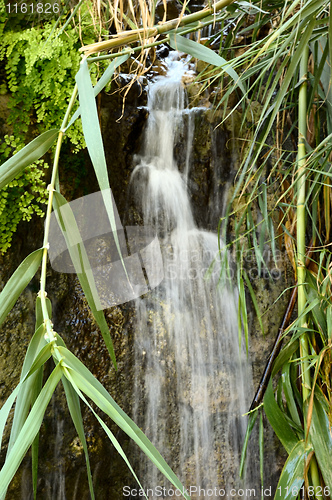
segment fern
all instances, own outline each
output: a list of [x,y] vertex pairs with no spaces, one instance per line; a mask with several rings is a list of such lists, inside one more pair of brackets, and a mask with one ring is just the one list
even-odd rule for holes
[[[10,93],[10,98],[8,106],[10,111],[7,123],[11,126],[11,137],[6,136],[0,147],[0,164],[24,146],[31,134],[40,133],[46,129],[60,128],[75,82],[75,75],[79,68],[80,60],[78,49],[81,45],[79,30],[74,26],[69,26],[62,32],[60,27],[55,29],[55,19],[38,26],[28,27],[21,25],[19,21],[6,13],[4,0],[0,0],[0,58],[5,70],[5,81],[1,86],[1,93]],[[21,220],[30,220],[33,214],[43,215],[42,205],[46,199],[44,169],[49,166],[41,160],[27,169],[6,188],[0,192],[0,252],[3,253],[10,247],[13,234]],[[76,153],[85,146],[80,120],[77,120],[66,133],[69,154]],[[94,42],[96,36],[88,9],[85,5],[81,13],[85,45]],[[95,69],[92,78],[96,82],[97,74]]]

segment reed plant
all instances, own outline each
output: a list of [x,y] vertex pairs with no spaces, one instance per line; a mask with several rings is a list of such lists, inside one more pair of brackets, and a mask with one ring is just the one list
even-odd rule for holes
[[[297,318],[279,334],[276,350],[281,351],[271,364],[270,376],[264,379],[260,388],[260,398],[255,400],[250,413],[248,436],[259,413],[264,412],[289,456],[280,476],[274,498],[330,498],[332,475],[328,450],[332,449],[331,426],[331,392],[330,369],[331,365],[330,316],[330,232],[331,198],[330,184],[331,168],[331,40],[330,1],[305,1],[286,2],[252,2],[252,6],[260,9],[249,22],[245,15],[238,15],[235,36],[245,38],[247,45],[235,53],[232,39],[220,52],[234,54],[228,62],[240,75],[240,80],[248,89],[246,96],[239,95],[238,106],[242,106],[243,124],[247,118],[247,106],[259,101],[261,114],[254,122],[247,142],[228,213],[220,225],[220,233],[224,233],[234,206],[241,206],[241,215],[235,224],[235,239],[231,244],[236,246],[239,269],[238,282],[240,293],[239,314],[247,329],[246,301],[250,293],[255,302],[254,292],[243,267],[243,226],[248,237],[248,245],[255,253],[257,262],[269,272],[268,264],[264,259],[264,246],[269,243],[274,254],[277,248],[286,248],[293,270],[297,296]],[[237,90],[237,83],[230,81],[217,105],[224,108],[224,118],[234,111],[226,105],[231,94]],[[272,193],[277,193],[272,209],[268,201]],[[260,215],[258,224],[254,222],[257,209]],[[223,77],[222,70],[219,75],[213,75],[216,80]],[[309,259],[305,252],[310,246]]]

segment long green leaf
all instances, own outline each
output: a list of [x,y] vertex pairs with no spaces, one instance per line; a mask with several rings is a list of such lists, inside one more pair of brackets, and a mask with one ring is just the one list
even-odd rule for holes
[[7,185],[9,182],[28,166],[43,156],[50,148],[56,139],[59,132],[57,129],[51,129],[37,137],[3,164],[0,167],[0,189]]
[[329,418],[322,405],[314,398],[311,424],[309,431],[309,436],[313,445],[316,457],[326,485],[332,490],[332,477],[331,460],[332,446],[331,427],[329,422]]
[[[95,499],[90,463],[86,439],[85,437],[83,421],[80,405],[79,398],[72,385],[66,378],[64,375],[61,380],[64,387],[67,402],[69,411],[76,430],[79,438],[82,444],[85,456],[86,462],[88,481],[91,499],[93,500]],[[59,334],[56,334],[56,345],[67,348],[63,340]]]
[[76,80],[79,94],[83,132],[87,147],[96,175],[112,230],[114,238],[123,268],[128,280],[129,285],[131,286],[130,281],[125,266],[117,233],[117,229],[113,204],[112,199],[109,193],[110,187],[106,162],[103,144],[99,122],[95,98],[88,67],[86,60],[83,60],[76,76]]
[[[37,492],[38,470],[39,443],[39,432],[38,432],[32,444],[31,450],[32,460],[32,480],[33,488],[34,500],[37,500]],[[33,382],[31,393],[31,406],[33,406],[39,395],[42,389],[43,378],[44,370],[42,366],[33,376],[35,377],[34,384]]]
[[[100,189],[102,190],[106,190],[110,189],[109,181],[106,162],[102,138],[100,128],[97,110],[93,88],[91,82],[87,61],[85,59],[81,64],[80,69],[76,76],[76,80],[78,88],[84,137],[85,138],[89,154],[96,174]],[[116,224],[113,213],[113,222],[112,229],[116,231]],[[112,204],[109,208],[112,213],[113,211]]]
[[296,404],[294,397],[293,390],[291,383],[290,376],[290,363],[286,363],[283,367],[281,376],[283,389],[285,395],[286,403],[290,413],[292,419],[301,429],[301,423]]
[[[70,369],[70,375],[73,383],[116,423],[127,435],[133,439],[136,443],[172,484],[182,492],[183,486],[177,477],[156,449],[141,430],[126,414],[117,404],[102,385],[74,355],[64,347],[59,347],[58,350],[62,357],[64,366]],[[184,494],[185,498],[189,500],[188,495]]]
[[274,499],[287,500],[296,498],[303,484],[306,458],[312,449],[310,445],[307,449],[304,441],[299,441],[294,447],[289,456],[285,464],[278,482],[276,493]]
[[20,295],[37,272],[42,259],[43,249],[40,249],[35,251],[28,256],[24,260],[15,271],[3,289],[0,295],[0,325],[1,325],[12,308]]
[[0,472],[0,497],[4,496],[9,485],[19,466],[27,451],[33,442],[41,426],[45,411],[57,385],[61,378],[63,372],[60,364],[58,364],[53,371],[45,384],[30,413],[21,431],[18,436],[16,441],[9,454]]
[[[51,356],[51,351],[52,347],[51,344],[47,344],[42,347],[31,365],[29,370],[23,376],[23,369],[22,372],[22,377],[20,383],[20,389],[16,404],[13,422],[8,448],[7,455],[9,454],[16,441],[16,440],[24,425],[31,406],[32,406],[36,395],[34,389],[38,383],[38,377],[40,377],[40,369]],[[43,332],[43,326],[39,330]]]
[[279,439],[288,453],[290,454],[295,445],[299,442],[296,436],[293,432],[284,414],[279,407],[275,399],[271,380],[270,380],[264,396],[264,410],[268,419],[276,434]]
[[64,377],[62,377],[62,381],[64,388],[69,411],[77,433],[80,440],[82,444],[85,456],[89,488],[91,499],[95,500],[91,470],[89,457],[88,452],[87,444],[84,431],[83,420],[78,396],[71,383]]
[[241,453],[241,458],[239,476],[242,477],[243,475],[244,468],[246,459],[246,457],[248,446],[249,439],[255,424],[258,415],[258,411],[254,411],[253,413],[250,413],[248,420],[247,428],[244,442]]
[[8,418],[9,413],[14,402],[16,398],[21,386],[20,387],[20,383],[13,391],[4,404],[1,408],[0,413],[0,450],[1,452],[2,437],[6,422]]
[[[33,405],[37,395],[40,391],[35,388],[40,383],[39,378],[42,374],[41,372],[44,364],[51,355],[52,344],[47,344],[40,348],[39,352],[34,354],[32,363],[25,362],[25,366],[22,370],[22,374],[25,372],[24,376],[22,375],[20,382],[0,411],[0,424],[1,438],[8,415],[8,413],[17,395],[18,397],[15,409],[14,418],[7,450],[6,462],[12,448],[17,438],[20,434],[25,423],[30,406]],[[34,335],[35,340],[40,334],[44,335],[45,328],[42,324]],[[30,341],[30,355],[33,350]],[[36,458],[35,456],[33,467],[36,467]],[[36,446],[36,436],[32,445]],[[33,469],[33,482],[36,474]],[[29,358],[29,347],[26,359]],[[34,483],[34,494],[37,486]],[[29,363],[30,369],[26,370]],[[3,500],[4,493],[0,498]]]
[[[143,489],[141,484],[123,450],[121,446],[113,434],[108,427],[95,411],[86,399],[73,380],[69,371],[65,371],[65,373],[68,378],[67,384],[71,386],[71,389],[76,391],[75,393],[76,397],[80,397],[82,400],[89,408],[95,416],[102,427],[108,436],[117,451],[124,460],[133,475],[139,486],[143,492]],[[145,494],[144,495],[147,500],[148,500]]]
[[[95,98],[106,86],[111,79],[114,73],[115,69],[125,62],[129,58],[129,54],[125,54],[125,55],[118,57],[111,62],[93,89],[94,94]],[[74,114],[66,128],[66,130],[74,123],[81,113],[81,108],[79,107]]]
[[[107,323],[103,312],[100,305],[95,302],[99,302],[98,294],[86,251],[74,216],[69,209],[67,212],[67,218],[62,218],[60,208],[65,205],[69,205],[64,197],[56,191],[54,191],[53,205],[57,215],[59,224],[67,244],[68,249],[79,280],[88,303],[94,317],[99,327],[105,343],[115,368],[117,368],[116,359],[112,341]],[[70,242],[75,240],[75,245]]]
[[243,275],[244,277],[249,290],[250,294],[255,310],[257,319],[258,319],[261,330],[263,335],[265,334],[264,332],[264,328],[262,320],[261,315],[257,301],[256,296],[248,276],[246,271],[244,269],[243,271]]
[[176,34],[174,32],[169,34],[169,43],[172,48],[179,51],[189,54],[194,57],[207,63],[221,68],[235,81],[235,87],[239,86],[243,94],[246,95],[247,91],[240,77],[228,62],[223,58],[207,47],[199,43]]
[[[246,163],[248,164],[256,161],[260,151],[264,144],[269,134],[278,112],[282,104],[284,98],[289,90],[289,86],[298,69],[298,66],[304,49],[308,43],[312,32],[315,26],[315,19],[313,18],[310,23],[308,23],[305,31],[301,37],[298,47],[287,65],[285,61],[281,66],[275,79],[275,86],[270,89],[268,98],[262,111],[262,117],[259,124],[258,131],[264,122],[269,116],[269,120],[262,137],[260,139],[260,146],[256,152],[254,160],[248,158]],[[281,75],[284,69],[283,66],[288,67],[279,90],[277,93],[276,98],[274,98],[274,87],[279,83]],[[272,105],[269,104],[273,101]],[[255,139],[256,139],[258,134],[257,133]]]

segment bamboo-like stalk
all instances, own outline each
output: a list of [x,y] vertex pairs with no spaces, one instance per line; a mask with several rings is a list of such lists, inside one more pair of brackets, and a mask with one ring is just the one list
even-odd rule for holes
[[[92,57],[88,57],[87,62],[90,63],[105,60],[110,60],[127,54],[131,54],[142,51],[146,49],[155,47],[165,43],[169,43],[169,35],[165,34],[163,38],[153,42],[133,47],[123,49],[119,52],[115,52],[104,55]],[[216,22],[216,18],[210,19],[204,22],[198,21],[195,27],[191,27],[186,30],[180,32],[182,36],[188,33],[192,33],[212,24]],[[220,19],[217,17],[217,21]]]
[[[307,126],[307,67],[308,63],[309,47],[306,47],[301,59],[300,68],[300,72],[299,109],[298,113],[299,117],[298,136],[297,185],[297,269],[298,291],[298,315],[301,319],[300,327],[307,328],[306,317],[303,313],[306,304],[305,287],[306,268],[305,263],[305,236],[306,222],[305,209],[306,187],[306,158],[305,141]],[[308,347],[307,334],[303,333],[300,338],[301,369],[303,389],[303,402],[308,398],[310,391],[310,379],[308,357]]]
[[77,85],[75,85],[68,107],[59,132],[53,165],[51,181],[48,187],[49,195],[45,221],[44,237],[43,244],[43,253],[41,269],[40,288],[39,294],[41,299],[42,312],[46,329],[45,337],[50,342],[55,342],[56,338],[53,329],[53,325],[48,314],[46,302],[46,289],[45,291],[46,283],[47,259],[49,244],[49,234],[53,200],[53,194],[57,177],[60,153],[65,130],[70,114],[75,102],[77,94]]
[[[306,315],[303,313],[305,309],[306,305],[305,285],[306,279],[305,247],[306,213],[305,207],[306,191],[306,157],[305,140],[307,132],[307,77],[308,65],[309,47],[307,46],[303,52],[300,64],[300,79],[298,120],[299,118],[298,135],[297,190],[297,269],[298,291],[298,317],[301,317],[300,327],[304,328],[304,332],[300,337],[300,348],[301,366],[302,388],[303,404],[309,398],[311,391],[311,381],[310,376],[308,340],[306,331],[307,327]],[[320,480],[318,468],[315,457],[313,457],[310,463],[310,469],[312,481],[316,489],[320,486]],[[305,420],[304,424],[305,428],[307,424]]]
[[88,45],[80,48],[79,50],[85,53],[87,56],[94,53],[112,49],[131,44],[142,39],[142,35],[146,40],[168,32],[181,26],[187,25],[191,23],[199,21],[204,18],[214,14],[223,8],[233,3],[236,0],[220,0],[211,7],[208,7],[192,14],[174,19],[159,25],[156,25],[148,29],[144,28],[127,32],[120,33],[115,37],[113,39]]

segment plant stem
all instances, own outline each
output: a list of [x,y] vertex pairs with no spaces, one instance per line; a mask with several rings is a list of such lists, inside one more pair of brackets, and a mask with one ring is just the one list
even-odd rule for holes
[[[305,284],[306,280],[305,245],[305,239],[306,219],[305,215],[306,187],[306,157],[305,140],[307,132],[307,78],[309,47],[307,46],[303,53],[300,64],[300,81],[301,83],[299,91],[299,118],[297,178],[297,268],[298,290],[298,317],[301,317],[300,327],[304,328],[304,332],[300,337],[300,348],[303,404],[309,398],[311,391],[311,381],[310,376],[308,340],[306,331],[307,327],[306,317],[303,313],[306,305]],[[310,469],[312,481],[316,490],[320,487],[320,481],[318,467],[314,456],[310,463]],[[305,420],[304,424],[305,428],[307,424]]]
[[143,36],[146,39],[162,34],[167,33],[170,31],[197,21],[214,14],[223,8],[233,3],[236,0],[220,0],[211,7],[203,9],[197,12],[184,17],[171,20],[160,25],[157,25],[151,28],[147,29],[131,30],[130,34],[123,33],[114,38],[113,39],[85,46],[78,50],[85,52],[87,56],[93,53],[116,48],[124,45],[128,45],[142,39]]
[[42,311],[46,329],[46,337],[49,342],[56,340],[53,330],[53,326],[48,314],[46,302],[46,292],[45,288],[46,284],[47,258],[49,243],[49,235],[53,198],[53,194],[58,171],[59,160],[62,143],[65,132],[64,131],[77,96],[77,85],[75,85],[73,92],[64,117],[58,137],[53,165],[51,181],[48,187],[49,194],[48,203],[46,214],[43,245],[43,252],[40,283],[40,292]]
[[[162,39],[149,43],[125,49],[120,52],[117,52],[100,56],[90,57],[87,60],[88,63],[112,59],[119,57],[123,55],[130,54],[137,52],[163,44],[168,43],[169,39],[169,35],[165,35]],[[219,19],[214,18],[204,22],[198,22],[196,26],[186,30],[181,31],[179,34],[184,35],[203,29],[205,27],[210,25],[215,22],[218,22]]]
[[[297,269],[298,291],[298,317],[302,317],[300,325],[303,329],[307,328],[306,317],[303,313],[306,305],[305,286],[306,273],[305,258],[305,233],[306,225],[305,220],[306,176],[306,159],[305,140],[307,128],[307,67],[308,63],[309,47],[306,47],[302,56],[300,64],[300,78],[301,84],[299,92],[299,123],[298,142],[297,185]],[[310,377],[308,357],[308,343],[306,332],[301,335],[300,340],[301,369],[303,390],[303,402],[308,398],[310,391]]]

